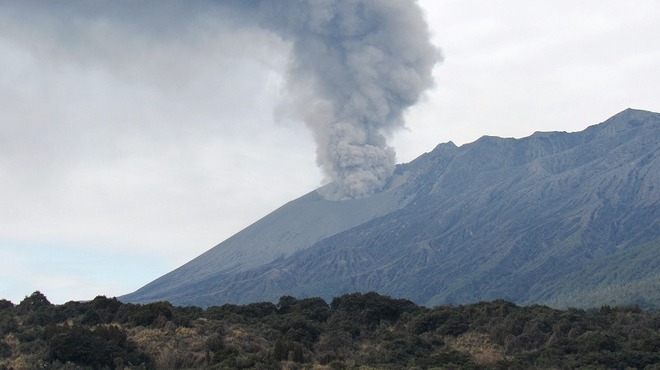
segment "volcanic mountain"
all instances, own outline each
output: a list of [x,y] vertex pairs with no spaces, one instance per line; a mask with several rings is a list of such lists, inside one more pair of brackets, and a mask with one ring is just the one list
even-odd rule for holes
[[486,137],[459,147],[450,142],[439,145],[411,162],[399,165],[385,190],[367,198],[337,201],[324,200],[317,190],[288,203],[190,262],[120,299],[129,302],[148,302],[166,300],[174,304],[203,306],[276,300],[283,295],[330,298],[353,291],[374,291],[411,300],[424,305],[457,304],[502,298],[519,303],[542,303],[560,307],[634,303],[653,306],[660,305],[660,113],[628,109],[603,122],[576,133],[539,132],[522,139]]

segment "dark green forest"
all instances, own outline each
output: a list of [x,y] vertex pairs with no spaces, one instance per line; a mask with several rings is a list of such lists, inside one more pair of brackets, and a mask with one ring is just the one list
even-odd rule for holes
[[35,292],[16,305],[8,300],[0,300],[0,369],[360,369],[660,369],[660,314],[641,309],[637,306],[558,310],[541,305],[519,306],[502,300],[457,306],[422,307],[406,299],[396,299],[374,293],[356,293],[336,297],[329,303],[319,298],[298,299],[288,296],[282,297],[277,304],[268,302],[239,305],[229,304],[202,309],[197,307],[177,307],[165,302],[140,305],[123,303],[115,298],[97,297],[91,301],[53,305],[41,292]]

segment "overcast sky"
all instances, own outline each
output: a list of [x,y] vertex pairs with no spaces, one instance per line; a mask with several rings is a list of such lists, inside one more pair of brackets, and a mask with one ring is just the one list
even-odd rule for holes
[[[243,27],[204,2],[124,2],[125,7],[104,7],[102,2],[74,2],[78,6],[59,7],[46,2],[0,0],[0,297],[17,302],[38,289],[54,303],[129,293],[192,259],[283,204],[318,187],[324,179],[315,162],[315,142],[304,124],[281,114],[285,70],[291,45],[257,27]],[[406,128],[390,137],[399,163],[407,162],[443,142],[469,143],[484,135],[523,137],[538,131],[579,131],[630,107],[660,112],[660,2],[653,0],[610,1],[420,0],[432,33],[432,42],[442,50],[444,61],[434,68],[435,88],[406,113]]]

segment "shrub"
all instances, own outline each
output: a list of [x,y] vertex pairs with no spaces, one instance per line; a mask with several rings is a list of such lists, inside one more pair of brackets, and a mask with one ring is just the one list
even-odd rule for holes
[[380,295],[374,292],[364,293],[354,293],[334,298],[331,303],[331,309],[338,311],[346,311],[352,313],[357,320],[363,321],[371,325],[378,325],[382,320],[392,322],[398,320],[404,312],[413,312],[420,308],[414,303],[405,299],[396,299],[386,296]]
[[14,308],[14,304],[10,301],[5,299],[0,299],[0,311],[11,310],[15,309]]
[[18,308],[19,312],[23,313],[28,312],[35,311],[51,307],[52,305],[48,300],[45,295],[38,291],[36,291],[29,296],[30,297],[25,297],[25,299],[19,303]]
[[275,344],[273,351],[273,358],[277,361],[292,361],[300,363],[304,362],[303,353],[303,349],[301,345],[288,340],[278,339]]
[[49,327],[47,334],[47,341],[49,349],[49,359],[75,363],[81,365],[97,368],[105,367],[114,368],[116,359],[121,359],[123,363],[146,364],[150,362],[148,358],[138,350],[136,346],[128,340],[125,332],[116,326],[98,327],[93,330],[76,325],[71,326],[66,325],[57,327]]
[[466,317],[454,309],[448,308],[439,308],[418,316],[411,322],[413,333],[420,334],[426,332],[436,331],[442,335],[451,335],[456,336],[466,332],[469,328],[469,322]]
[[13,351],[10,345],[4,341],[0,341],[0,359],[8,358],[11,357]]
[[18,323],[14,314],[10,311],[0,311],[0,336],[10,333],[16,332],[18,329]]

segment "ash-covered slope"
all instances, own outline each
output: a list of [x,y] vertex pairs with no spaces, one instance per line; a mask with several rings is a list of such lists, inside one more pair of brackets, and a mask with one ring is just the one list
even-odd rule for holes
[[[124,298],[129,301],[169,300],[177,304],[209,305],[228,302],[239,303],[274,300],[283,295],[332,297],[347,292],[373,290],[425,304],[456,303],[503,298],[518,302],[542,302],[560,306],[588,290],[596,303],[624,303],[611,292],[634,287],[636,300],[653,299],[660,287],[660,194],[660,114],[628,109],[604,122],[577,133],[538,133],[523,139],[484,138],[457,148],[453,143],[444,144],[408,164],[398,166],[388,190],[368,199],[334,202],[323,201],[312,193],[287,205],[193,261]],[[290,217],[307,212],[307,217]],[[586,279],[585,274],[602,278]]]
[[148,302],[166,300],[175,303],[204,305],[223,301],[212,296],[207,298],[202,287],[212,286],[216,281],[219,285],[225,277],[264,265],[277,259],[285,258],[295,252],[309,247],[321,240],[403,207],[407,201],[405,195],[398,190],[379,193],[371,197],[349,201],[331,201],[324,199],[315,191],[288,203],[186,264],[152,282],[135,292],[121,297],[126,302]]

